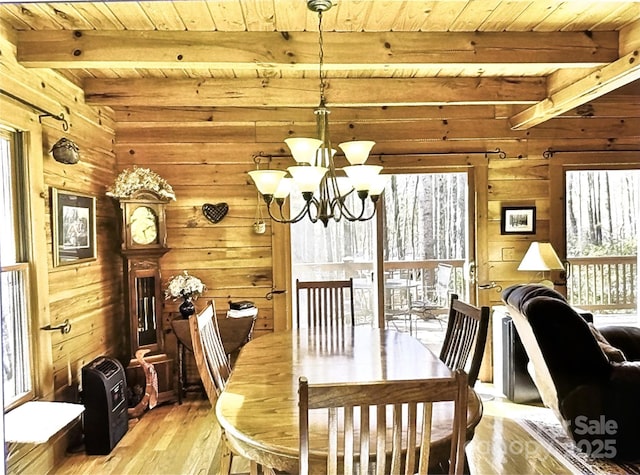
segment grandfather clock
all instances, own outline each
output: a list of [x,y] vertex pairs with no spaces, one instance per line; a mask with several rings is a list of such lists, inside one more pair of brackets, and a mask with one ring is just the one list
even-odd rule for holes
[[158,403],[175,399],[173,387],[173,360],[164,353],[164,342],[162,320],[162,309],[163,293],[161,285],[160,258],[171,249],[166,246],[166,222],[165,209],[167,201],[154,192],[146,190],[138,190],[131,197],[119,199],[122,221],[122,246],[121,251],[124,258],[124,272],[126,287],[126,305],[129,318],[130,361],[127,371],[127,379],[130,386],[139,384],[144,388],[145,384],[144,373],[134,354],[139,350],[150,350],[144,357],[146,361],[154,364],[158,377]]

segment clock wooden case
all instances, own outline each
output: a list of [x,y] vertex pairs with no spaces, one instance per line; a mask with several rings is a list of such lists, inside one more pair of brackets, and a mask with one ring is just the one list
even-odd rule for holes
[[162,319],[162,303],[164,299],[161,283],[160,258],[169,251],[166,241],[166,218],[165,209],[167,201],[152,191],[139,190],[130,197],[119,199],[122,219],[122,243],[121,250],[124,260],[124,274],[126,286],[126,302],[129,319],[130,351],[131,361],[127,370],[127,378],[138,379],[142,372],[135,357],[136,351],[147,349],[151,352],[145,359],[153,363],[158,374],[159,392],[159,402],[174,399],[172,370],[173,362],[165,353]]

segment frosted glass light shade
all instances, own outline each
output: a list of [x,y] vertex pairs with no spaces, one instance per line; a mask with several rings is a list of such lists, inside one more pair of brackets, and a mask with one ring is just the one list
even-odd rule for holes
[[[329,166],[331,162],[328,156],[328,149],[324,147],[319,147],[316,151],[316,160],[315,164],[319,166]],[[334,157],[337,151],[336,149],[331,148],[331,158]]]
[[256,170],[248,172],[248,173],[253,180],[259,192],[263,195],[273,195],[275,192],[280,182],[286,174],[286,172],[278,170]]
[[310,164],[314,163],[316,156],[316,152],[322,143],[322,140],[311,138],[289,138],[284,140],[291,151],[294,159],[297,163],[306,163]]
[[328,170],[326,167],[307,166],[292,166],[287,169],[293,178],[301,193],[308,192],[313,193],[318,187],[322,179]]
[[371,187],[377,175],[379,174],[383,167],[375,165],[354,165],[345,167],[343,169],[351,181],[352,184],[356,191],[368,191]]
[[378,174],[374,179],[369,190],[369,195],[376,196],[381,195],[390,179],[390,175],[382,175]]
[[557,254],[550,243],[538,242],[532,242],[518,268],[519,271],[539,271],[564,270],[564,267]]
[[279,199],[284,199],[288,197],[292,190],[295,185],[293,179],[285,177],[280,182],[274,194],[274,198]]
[[339,146],[343,151],[348,161],[351,165],[360,165],[365,163],[368,158],[371,149],[376,143],[372,141],[351,141],[339,144]]

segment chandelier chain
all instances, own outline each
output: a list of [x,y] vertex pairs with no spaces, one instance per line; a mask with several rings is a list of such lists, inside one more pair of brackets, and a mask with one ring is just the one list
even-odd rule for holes
[[325,101],[326,74],[323,70],[324,58],[324,47],[322,25],[322,20],[323,16],[321,10],[318,14],[319,44],[319,69],[320,91],[320,103],[324,105]]

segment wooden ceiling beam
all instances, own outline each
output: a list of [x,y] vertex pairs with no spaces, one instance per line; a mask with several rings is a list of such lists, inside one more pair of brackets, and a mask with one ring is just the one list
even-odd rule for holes
[[[85,101],[90,104],[110,106],[185,107],[316,107],[319,102],[318,79],[186,79],[182,80],[166,79],[92,79],[84,80]],[[496,104],[529,104],[541,100],[546,93],[545,80],[541,78],[370,78],[366,79],[333,79],[328,81],[326,92],[327,105],[337,107],[394,106]]]
[[[318,37],[316,32],[215,32],[190,31],[66,30],[54,31],[18,31],[17,60],[25,67],[61,69],[68,68],[154,68],[255,70],[260,68],[316,71],[318,67]],[[618,32],[599,32],[466,32],[324,32],[324,61],[326,70],[377,70],[385,68],[416,68],[431,64],[472,66],[477,70],[497,65],[537,64],[546,68],[561,67],[591,68],[609,63],[618,58]]]
[[598,68],[583,78],[580,72],[576,72],[577,79],[566,86],[567,71],[559,71],[551,75],[547,81],[547,97],[536,104],[512,116],[510,122],[513,130],[527,130],[548,120],[640,79],[640,21],[636,21],[621,31],[620,58],[601,68]]

